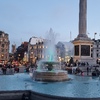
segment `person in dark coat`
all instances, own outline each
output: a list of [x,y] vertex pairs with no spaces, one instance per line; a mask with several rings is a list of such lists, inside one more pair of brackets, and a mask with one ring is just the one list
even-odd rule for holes
[[87,76],[89,73],[89,67],[87,67]]

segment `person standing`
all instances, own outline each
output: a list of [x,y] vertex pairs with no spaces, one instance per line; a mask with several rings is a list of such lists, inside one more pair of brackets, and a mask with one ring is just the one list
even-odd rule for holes
[[87,76],[89,73],[89,67],[87,67]]

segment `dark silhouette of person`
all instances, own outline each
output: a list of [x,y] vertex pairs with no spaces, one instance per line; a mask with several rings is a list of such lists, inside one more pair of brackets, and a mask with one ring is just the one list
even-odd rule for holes
[[87,67],[87,76],[89,73],[89,67]]
[[22,100],[31,100],[30,96],[31,94],[30,93],[28,94],[24,93],[22,96]]
[[69,63],[70,66],[73,65],[74,61],[72,57],[71,56]]

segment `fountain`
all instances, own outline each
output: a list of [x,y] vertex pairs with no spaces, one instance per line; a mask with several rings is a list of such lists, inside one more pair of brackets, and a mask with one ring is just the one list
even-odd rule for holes
[[[62,70],[61,69],[60,65],[56,58],[56,54],[55,52],[54,45],[50,45],[53,44],[55,39],[53,36],[52,39],[51,44],[49,41],[49,44],[44,46],[48,46],[45,51],[45,59],[39,62],[39,64],[38,68],[33,74],[35,80],[44,81],[62,81],[64,82],[54,82],[56,83],[50,82],[42,82],[34,81],[30,78],[29,74],[25,73],[19,73],[12,75],[1,75],[0,80],[0,100],[20,100],[24,99],[25,100],[25,98],[23,98],[23,93],[26,98],[25,94],[26,95],[28,95],[27,98],[28,96],[27,100],[31,99],[32,100],[100,100],[100,77],[82,76],[76,75],[72,75],[68,74],[67,76],[67,72]],[[74,39],[79,41],[74,42],[80,47],[79,50],[81,49],[79,42],[84,43],[82,42],[87,43],[86,44],[91,46],[91,44],[87,44],[88,42],[83,42],[86,40],[88,39],[85,31],[86,31],[86,19],[85,15],[87,15],[86,12],[86,1],[88,0],[80,0],[80,7],[83,7],[79,10],[81,11],[80,15],[80,28],[81,32],[83,29],[83,33],[79,34],[78,38]],[[68,81],[63,81],[63,80],[67,80],[69,79],[68,76],[72,79]],[[50,36],[52,34],[52,30],[50,30]],[[49,37],[48,40],[50,40]],[[82,39],[82,41],[79,40]]]
[[52,81],[50,82],[62,81],[69,80],[67,73],[67,71],[65,71],[61,70],[61,66],[60,62],[57,61],[57,56],[55,46],[55,35],[52,29],[50,29],[50,31],[48,33],[47,39],[49,39],[44,42],[44,44],[45,48],[43,52],[44,58],[45,59],[42,59],[39,63],[37,70],[34,71],[33,76],[34,80],[39,81]]

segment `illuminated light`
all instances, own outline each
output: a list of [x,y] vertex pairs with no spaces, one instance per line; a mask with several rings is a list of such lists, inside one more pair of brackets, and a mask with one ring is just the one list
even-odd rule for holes
[[4,56],[3,54],[2,56]]
[[33,52],[30,53],[33,54]]
[[58,58],[61,59],[61,57]]

